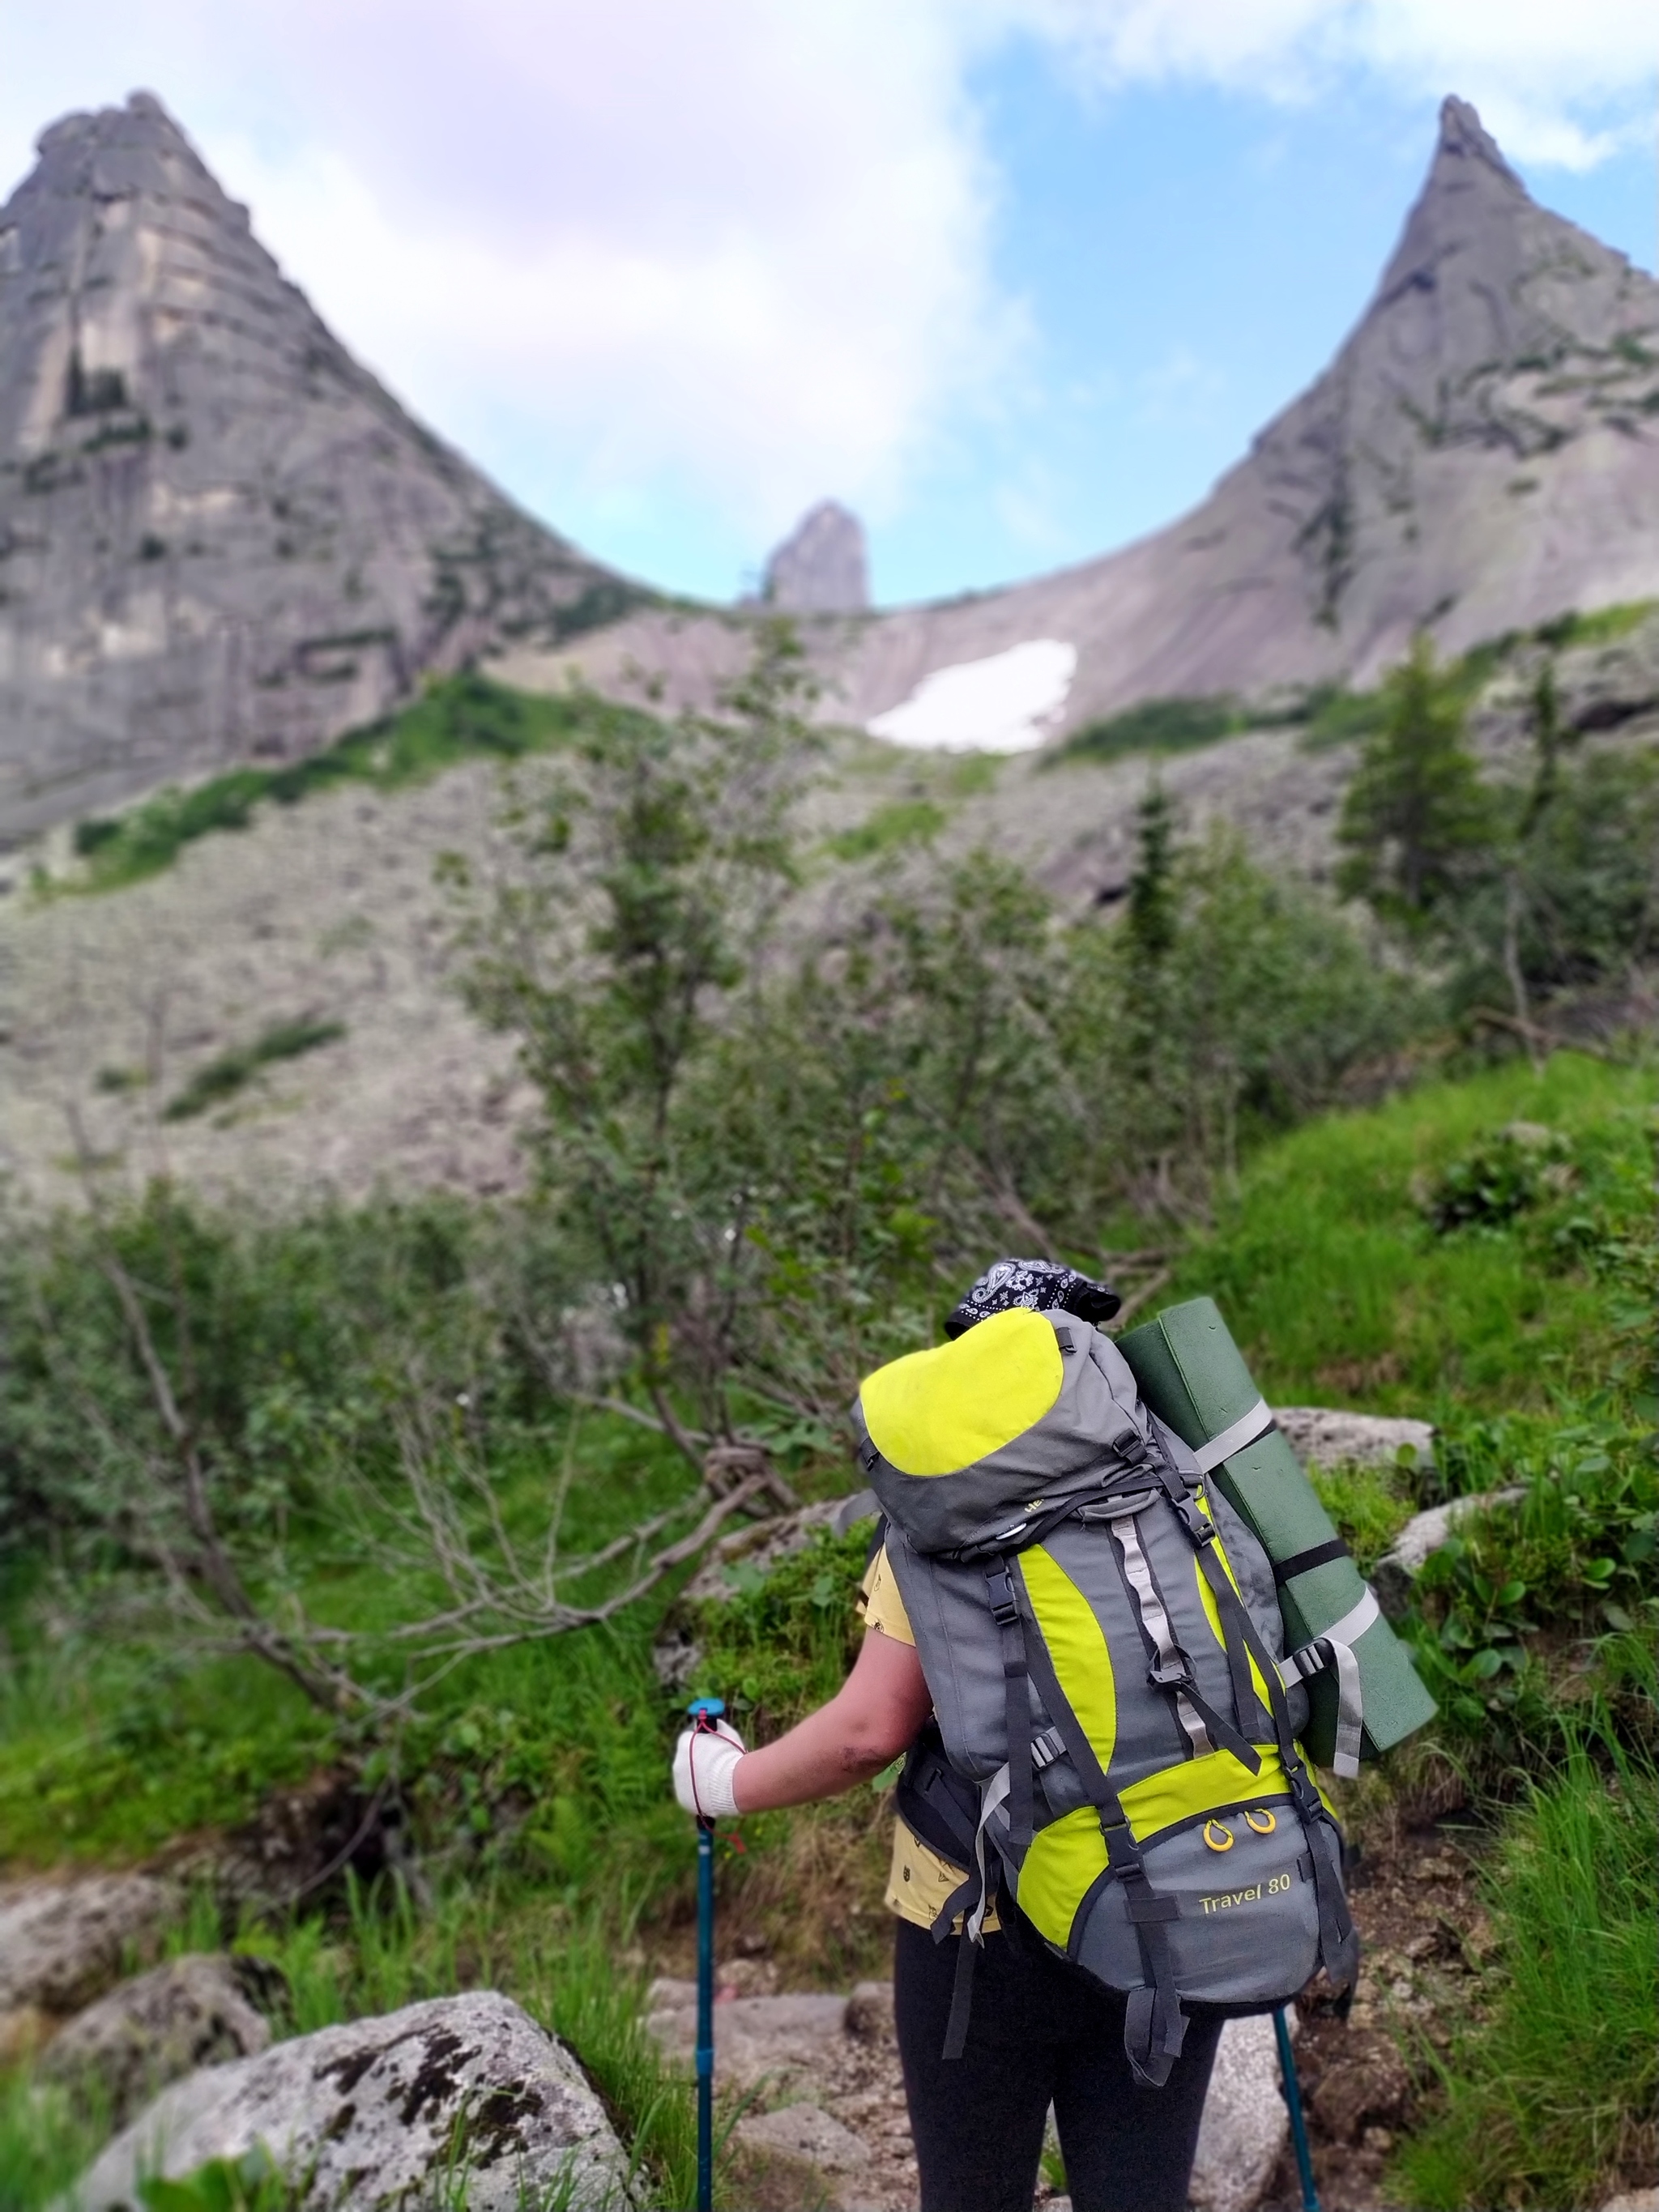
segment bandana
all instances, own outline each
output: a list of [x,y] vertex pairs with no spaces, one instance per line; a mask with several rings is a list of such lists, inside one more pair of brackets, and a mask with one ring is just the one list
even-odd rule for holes
[[1109,1319],[1119,1310],[1122,1299],[1110,1287],[1060,1264],[1040,1260],[1006,1258],[998,1261],[978,1279],[944,1322],[945,1335],[953,1340],[988,1316],[1018,1306],[1037,1310],[1060,1308],[1093,1324]]

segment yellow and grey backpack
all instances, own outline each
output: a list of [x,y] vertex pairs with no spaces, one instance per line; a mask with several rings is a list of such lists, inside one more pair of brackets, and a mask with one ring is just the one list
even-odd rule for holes
[[934,1700],[935,1723],[908,1763],[900,1808],[969,1873],[935,1925],[936,1940],[963,1924],[946,2057],[961,2051],[984,1917],[1002,1886],[1049,1948],[1127,1998],[1125,2047],[1138,2080],[1162,2084],[1182,2045],[1186,2002],[1249,2013],[1285,2002],[1322,1965],[1338,1988],[1352,1983],[1358,1949],[1342,1885],[1340,1834],[1297,1741],[1307,1717],[1306,1692],[1286,1659],[1272,1565],[1243,1518],[1204,1478],[1193,1450],[1145,1407],[1128,1365],[1110,1340],[1066,1312],[1014,1307],[987,1316],[952,1342],[894,1361],[866,1380],[854,1411],[863,1467],[885,1513],[887,1547]]

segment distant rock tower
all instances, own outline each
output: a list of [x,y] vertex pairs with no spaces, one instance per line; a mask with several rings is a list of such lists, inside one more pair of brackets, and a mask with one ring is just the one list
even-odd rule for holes
[[770,555],[765,571],[761,598],[766,605],[790,613],[844,614],[866,611],[870,605],[866,548],[863,526],[856,516],[834,501],[823,501],[811,509],[790,536]]

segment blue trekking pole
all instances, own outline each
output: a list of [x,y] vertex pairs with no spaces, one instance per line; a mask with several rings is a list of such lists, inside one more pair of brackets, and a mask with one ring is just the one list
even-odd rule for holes
[[1320,2212],[1297,2075],[1284,2007],[1274,2010],[1273,2019],[1281,2074],[1281,2085],[1288,2111],[1301,2191],[1303,2212]]
[[[696,2078],[697,2107],[697,2212],[713,2212],[714,1947],[714,1820],[698,1818],[698,1911]],[[698,1698],[687,1707],[694,1731],[710,1730],[726,1711],[722,1699]]]

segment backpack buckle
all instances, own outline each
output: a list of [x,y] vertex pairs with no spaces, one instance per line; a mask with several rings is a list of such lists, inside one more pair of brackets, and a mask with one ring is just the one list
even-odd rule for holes
[[986,1576],[993,1617],[1000,1629],[1006,1629],[1016,1626],[1019,1620],[1019,1609],[1010,1569],[1005,1560]]
[[1146,1676],[1150,1686],[1161,1690],[1194,1691],[1196,1686],[1190,1659],[1184,1652],[1176,1651],[1168,1661],[1162,1660],[1148,1667]]

